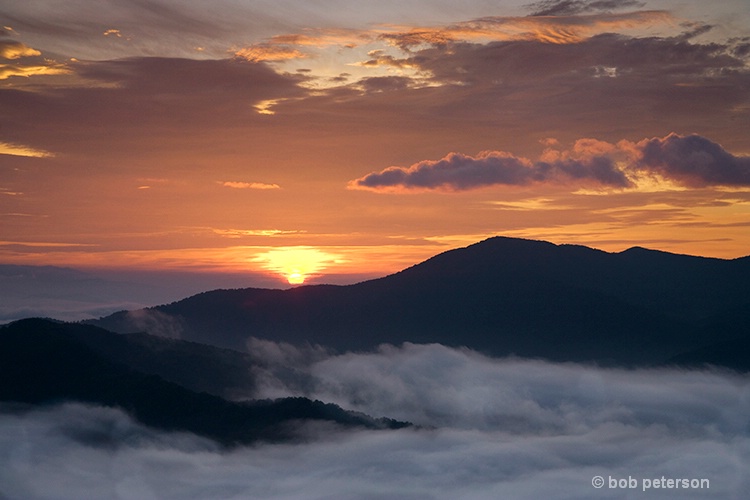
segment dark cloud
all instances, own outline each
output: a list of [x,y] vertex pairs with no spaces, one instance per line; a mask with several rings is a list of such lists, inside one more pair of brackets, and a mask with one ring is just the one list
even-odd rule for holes
[[667,131],[691,132],[696,130],[733,137],[740,142],[736,126],[728,126],[728,120],[746,122],[748,118],[746,99],[750,78],[742,50],[733,44],[699,43],[680,37],[634,37],[616,34],[600,34],[575,43],[557,44],[528,40],[494,42],[485,44],[469,43],[453,43],[445,47],[432,47],[414,52],[410,61],[420,73],[432,75],[433,83],[446,87],[441,94],[438,89],[432,105],[440,112],[434,119],[443,120],[448,116],[453,120],[469,124],[478,120],[487,125],[491,123],[514,131],[515,137],[555,130],[554,134],[565,134],[575,128],[580,136],[596,136],[606,138],[611,131],[625,129],[633,137],[663,134]]
[[602,156],[585,159],[566,159],[549,162],[531,162],[527,159],[516,157],[507,153],[494,151],[486,152],[474,157],[452,152],[441,160],[420,162],[407,168],[399,167],[391,167],[379,172],[369,174],[350,183],[351,188],[378,190],[400,188],[407,190],[436,190],[459,191],[495,185],[525,185],[533,183],[578,181],[582,183],[592,182],[599,185],[615,187],[627,187],[630,183],[623,173],[618,170],[610,159]]
[[[134,55],[195,56],[197,46],[218,57],[227,53],[228,48],[243,41],[249,33],[269,35],[280,29],[289,29],[289,22],[274,12],[274,8],[257,9],[243,5],[224,3],[221,8],[204,9],[202,5],[191,2],[177,4],[169,0],[132,0],[125,6],[114,2],[82,3],[75,9],[51,3],[45,4],[44,8],[23,4],[15,5],[3,13],[3,23],[22,36],[32,38],[45,53],[53,52],[63,57],[98,60]],[[104,33],[114,28],[122,37],[105,39]]]
[[303,386],[292,380],[274,380],[267,391],[314,394],[372,414],[384,412],[423,424],[421,429],[352,433],[310,426],[308,442],[285,445],[264,445],[221,452],[210,442],[184,434],[169,434],[143,428],[118,410],[69,404],[40,411],[0,411],[0,491],[8,498],[314,498],[375,499],[398,498],[443,499],[466,498],[574,498],[591,499],[628,494],[660,499],[675,498],[676,490],[596,490],[591,485],[592,476],[624,478],[684,477],[709,479],[711,488],[680,493],[695,499],[742,498],[750,486],[746,471],[750,463],[750,441],[746,416],[750,410],[750,379],[746,376],[707,371],[653,370],[620,370],[515,359],[492,359],[474,352],[435,345],[405,345],[399,348],[384,345],[378,352],[334,355],[293,351],[293,346],[263,347],[273,361],[308,381]]
[[583,13],[607,11],[628,8],[636,8],[643,7],[646,3],[635,0],[543,0],[526,5],[525,7],[534,11],[530,16],[569,16]]
[[302,81],[303,77],[282,76],[264,64],[246,61],[242,59],[202,60],[156,57],[146,57],[97,62],[85,62],[73,66],[81,77],[117,85],[122,89],[139,91],[143,94],[171,95],[172,96],[185,95],[197,97],[208,95],[225,99],[239,98],[244,95],[248,98],[266,98],[279,97],[287,90],[294,88],[294,84]]
[[[493,82],[505,84],[516,82],[531,83],[535,86],[553,82],[559,84],[566,82],[561,77],[573,78],[583,84],[593,75],[588,69],[600,66],[617,68],[619,79],[641,86],[648,84],[664,87],[665,83],[686,83],[692,80],[708,81],[712,80],[721,81],[724,75],[716,70],[743,70],[745,61],[732,55],[730,45],[713,43],[690,43],[682,37],[666,38],[651,37],[639,38],[616,34],[600,34],[574,44],[552,44],[535,41],[507,41],[484,44],[455,43],[449,49],[431,48],[420,51],[410,60],[421,69],[432,73],[437,81],[453,82],[460,81],[475,84]],[[658,82],[644,79],[648,78],[680,78],[674,81]]]
[[750,157],[732,155],[716,143],[698,135],[682,136],[673,133],[666,137],[641,141],[637,144],[623,141],[616,145],[589,139],[578,140],[571,150],[561,151],[548,149],[541,160],[536,162],[501,151],[484,152],[475,157],[453,152],[438,161],[425,160],[408,167],[390,167],[351,181],[350,188],[380,191],[408,191],[431,190],[460,191],[496,185],[526,185],[534,183],[559,183],[580,187],[591,184],[611,188],[633,187],[640,176],[656,174],[688,187],[725,186],[744,186],[750,184]]
[[382,77],[374,77],[364,78],[359,81],[357,85],[362,87],[367,92],[382,92],[398,90],[402,90],[408,88],[412,82],[412,79],[407,77],[393,76],[384,76]]
[[650,172],[655,172],[667,178],[673,179],[687,186],[702,187],[715,185],[732,186],[750,186],[750,157],[733,155],[714,142],[698,135],[682,136],[672,134],[663,138],[655,138],[637,143],[641,156],[636,168]]
[[115,152],[126,146],[112,146],[115,141],[130,143],[130,148],[137,149],[160,137],[164,140],[175,140],[235,125],[249,126],[261,118],[253,106],[264,101],[307,95],[299,85],[306,77],[279,74],[263,63],[253,63],[242,59],[198,60],[177,58],[147,57],[102,61],[72,62],[67,67],[87,85],[59,86],[41,93],[14,88],[0,89],[0,107],[4,109],[3,125],[16,133],[46,144],[43,149],[57,152],[91,148],[95,151],[104,146],[107,152]]

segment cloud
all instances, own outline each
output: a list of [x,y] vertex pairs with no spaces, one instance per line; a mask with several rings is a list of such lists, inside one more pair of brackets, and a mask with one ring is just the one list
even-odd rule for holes
[[42,65],[0,64],[0,80],[4,80],[13,77],[22,77],[26,78],[34,76],[51,75],[63,75],[73,73],[66,65],[57,63],[50,63]]
[[640,142],[636,145],[640,155],[636,168],[644,171],[656,173],[690,187],[723,186],[750,186],[750,156],[737,156],[730,153],[714,142],[698,135],[682,136],[671,134],[663,138],[654,138]]
[[350,188],[378,191],[420,191],[427,190],[462,191],[496,185],[520,186],[534,183],[575,181],[585,184],[589,183],[620,188],[629,186],[630,182],[624,174],[618,170],[613,161],[605,156],[597,156],[585,159],[559,159],[551,162],[541,161],[535,162],[500,151],[488,151],[475,156],[469,156],[458,153],[451,153],[442,159],[435,161],[426,160],[407,167],[390,167],[380,172],[372,173],[348,183]]
[[573,82],[583,86],[594,76],[593,69],[599,67],[617,68],[618,82],[624,82],[638,90],[658,84],[662,88],[666,82],[653,82],[649,78],[662,77],[670,84],[685,84],[693,82],[705,85],[711,81],[730,81],[745,74],[743,58],[733,52],[734,44],[690,43],[683,36],[669,37],[634,37],[616,33],[601,33],[573,44],[551,44],[530,40],[498,41],[484,44],[474,43],[453,44],[448,48],[425,48],[413,53],[412,60],[421,70],[431,72],[437,82],[465,81],[474,84],[490,82],[502,82],[503,86],[522,81],[535,87],[549,83],[566,88]]
[[296,59],[301,59],[313,57],[309,49],[320,49],[332,46],[337,46],[345,48],[353,48],[361,44],[372,41],[375,37],[372,33],[357,30],[328,28],[330,29],[309,29],[301,33],[294,33],[282,35],[275,35],[266,41],[235,51],[235,56],[254,62],[261,62],[265,61],[274,62]]
[[636,0],[543,0],[526,5],[526,7],[535,11],[530,16],[563,16],[574,15],[586,12],[607,11],[628,8],[638,8],[643,7],[646,3]]
[[[140,426],[118,410],[70,404],[31,412],[5,407],[0,414],[0,493],[10,498],[272,498],[415,498],[446,499],[463,498],[570,498],[593,499],[632,495],[660,499],[675,498],[676,490],[597,490],[590,485],[593,476],[621,478],[708,478],[710,488],[679,492],[695,499],[743,498],[750,484],[746,471],[750,463],[750,437],[745,416],[750,412],[750,377],[711,371],[652,370],[618,370],[529,360],[488,358],[475,352],[430,345],[383,346],[378,352],[338,355],[263,341],[254,345],[271,363],[297,369],[297,379],[308,379],[304,391],[334,399],[350,408],[374,411],[387,409],[423,424],[421,429],[349,432],[310,426],[307,443],[264,445],[222,452],[206,440],[183,434],[162,433]],[[272,390],[300,391],[301,384],[291,378],[275,381]]]
[[126,321],[130,325],[138,332],[148,332],[149,334],[172,339],[181,339],[184,328],[184,323],[180,317],[167,314],[154,309],[138,309],[126,312]]
[[272,236],[296,234],[304,233],[306,231],[298,230],[261,229],[221,229],[213,228],[212,231],[216,234],[231,238],[238,238],[246,236]]
[[295,80],[279,75],[264,64],[250,62],[239,59],[196,60],[180,58],[150,57],[140,57],[107,61],[77,63],[74,67],[79,75],[85,78],[99,81],[110,87],[114,84],[123,91],[139,91],[144,93],[159,92],[174,96],[185,95],[196,97],[203,95],[215,96],[225,94],[232,97],[236,93],[243,93],[252,98],[260,91],[278,95],[279,89],[287,87],[285,83],[297,82]]
[[667,180],[689,187],[728,186],[744,186],[750,184],[750,157],[733,155],[716,143],[698,135],[682,136],[673,133],[666,137],[649,139],[636,143],[625,141],[615,144],[593,139],[579,139],[570,150],[556,150],[554,142],[548,141],[549,147],[537,162],[502,151],[488,151],[475,156],[452,153],[437,161],[425,160],[408,167],[390,167],[349,182],[348,188],[385,192],[413,192],[429,190],[446,191],[462,191],[500,185],[515,186],[543,183],[551,183],[578,186],[592,185],[618,189],[636,187],[639,180],[656,174]]
[[387,66],[397,68],[413,68],[417,65],[408,58],[399,59],[391,55],[385,54],[383,50],[374,50],[367,53],[370,59],[356,64],[359,66],[370,67]]
[[[27,78],[32,76],[47,75],[54,75],[71,74],[70,70],[66,65],[58,63],[52,60],[41,58],[42,53],[38,50],[28,46],[23,43],[12,40],[6,40],[0,39],[0,58],[13,63],[0,63],[0,80],[5,80],[12,77],[23,77]],[[11,33],[12,30],[7,32],[0,31],[0,37]],[[23,59],[22,63],[17,60]]]
[[401,90],[408,88],[413,84],[413,79],[408,77],[396,76],[384,76],[380,77],[370,77],[361,79],[357,85],[361,87],[366,92],[372,92],[376,93]]
[[4,40],[0,40],[0,57],[6,59],[18,59],[22,57],[37,56],[41,55],[41,52],[37,50],[27,46],[22,43],[13,41]]
[[460,22],[445,26],[429,27],[392,26],[382,32],[380,38],[407,51],[426,45],[437,47],[444,47],[449,44],[465,42],[514,41],[533,41],[558,44],[579,43],[591,37],[604,33],[630,29],[640,26],[652,26],[669,22],[673,18],[668,12],[652,10],[617,14],[607,13],[584,15],[513,17],[489,16]]
[[274,184],[255,182],[223,181],[218,181],[222,186],[231,188],[240,189],[252,189],[265,190],[280,189],[280,186],[278,184]]
[[309,57],[301,51],[289,46],[282,45],[262,44],[252,46],[248,47],[239,50],[235,52],[235,56],[252,62],[263,62],[265,61],[274,62],[292,59],[299,59]]
[[270,39],[270,43],[277,44],[287,44],[305,46],[310,46],[320,48],[330,46],[340,46],[348,48],[353,48],[359,45],[371,42],[375,37],[373,33],[366,31],[353,29],[333,28],[325,29],[306,29],[303,33],[299,33],[282,35],[275,35]]
[[[0,154],[19,156],[45,158],[54,156],[54,154],[49,152],[22,145],[0,142]],[[0,73],[3,71],[0,67]]]
[[[86,82],[85,86],[75,85],[50,86],[45,93],[9,88],[0,89],[0,104],[8,120],[12,120],[20,142],[28,142],[33,138],[47,150],[53,150],[61,155],[68,152],[85,150],[85,155],[98,154],[115,155],[124,147],[129,150],[143,148],[151,150],[149,144],[158,140],[181,140],[195,144],[191,137],[197,141],[218,135],[217,129],[240,129],[239,123],[246,127],[260,118],[252,105],[273,99],[306,95],[306,91],[299,87],[300,77],[279,74],[263,63],[253,63],[238,58],[206,60],[154,57],[138,57],[126,59],[98,61],[73,61],[60,68],[45,66],[39,71],[73,72],[76,82]],[[41,137],[32,131],[40,119],[73,135],[84,134],[88,141],[73,141],[64,133]],[[0,79],[26,70],[0,65]],[[153,172],[149,169],[139,174],[149,177]],[[248,105],[237,106],[238,101]]]
[[[750,82],[746,56],[736,43],[702,43],[686,40],[683,36],[663,37],[638,37],[609,32],[594,35],[574,43],[544,43],[536,40],[522,39],[483,43],[453,42],[443,46],[412,47],[408,58],[403,59],[416,74],[429,76],[430,83],[438,88],[432,90],[432,109],[426,110],[416,96],[412,104],[438,123],[445,124],[447,119],[470,126],[481,117],[483,124],[499,127],[498,134],[505,133],[518,137],[566,134],[574,127],[579,137],[606,134],[611,141],[623,137],[622,125],[631,137],[662,134],[672,130],[687,133],[695,131],[718,136],[734,136],[737,143],[742,141],[728,126],[726,119],[740,120],[746,113],[744,90]],[[372,64],[388,64],[374,57],[368,61]],[[644,123],[643,116],[648,116],[651,121]]]

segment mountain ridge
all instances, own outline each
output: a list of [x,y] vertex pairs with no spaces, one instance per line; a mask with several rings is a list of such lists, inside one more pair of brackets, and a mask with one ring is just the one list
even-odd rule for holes
[[[464,346],[493,355],[514,355],[564,361],[590,361],[606,364],[644,365],[660,363],[680,353],[748,334],[748,324],[728,325],[716,320],[726,312],[750,302],[750,258],[728,260],[682,255],[634,247],[615,254],[579,245],[558,245],[544,241],[495,237],[461,248],[447,251],[388,276],[351,285],[311,285],[282,290],[254,289],[214,290],[139,312],[179,323],[183,339],[242,350],[250,337],[294,343],[317,344],[340,351],[372,349],[382,343],[442,343],[449,346]],[[123,312],[91,322],[117,332],[139,331],[133,312]]]
[[92,326],[29,318],[0,327],[0,401],[45,406],[68,402],[78,402],[122,409],[143,424],[162,430],[189,432],[209,438],[227,447],[264,441],[281,442],[302,438],[300,423],[313,421],[324,422],[350,428],[380,429],[406,427],[408,423],[385,418],[376,419],[360,413],[347,411],[336,405],[300,397],[291,397],[269,400],[230,401],[213,394],[191,390],[163,378],[155,373],[136,370],[132,366],[106,356],[83,340],[93,334],[102,337],[99,341],[112,341],[113,337]]

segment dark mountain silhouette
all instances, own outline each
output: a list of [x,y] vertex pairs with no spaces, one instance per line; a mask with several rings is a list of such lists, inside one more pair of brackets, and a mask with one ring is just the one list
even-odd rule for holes
[[722,367],[741,372],[750,372],[750,333],[748,333],[750,322],[750,303],[732,310],[724,311],[721,315],[712,317],[708,322],[709,327],[702,327],[701,338],[711,338],[714,331],[731,332],[736,332],[738,337],[721,340],[705,344],[700,347],[677,355],[669,359],[667,363],[691,368],[709,366]]
[[687,368],[720,367],[740,372],[750,372],[750,337],[743,337],[734,339],[717,342],[694,350],[677,355],[668,360],[667,364],[675,365]]
[[[637,365],[662,363],[679,354],[725,340],[749,336],[748,317],[728,322],[723,319],[750,304],[750,258],[727,260],[679,255],[635,247],[620,253],[609,253],[581,246],[552,244],[547,242],[497,237],[463,248],[445,252],[398,273],[383,278],[346,286],[303,286],[286,290],[250,289],[209,291],[171,304],[140,311],[137,317],[153,313],[156,325],[150,333],[157,333],[159,321],[169,320],[185,340],[244,350],[248,336],[300,344],[318,344],[342,351],[371,349],[381,343],[436,342],[451,346],[465,346],[495,355],[514,355],[561,360]],[[121,312],[93,322],[116,332],[132,332],[142,330],[133,313]]]
[[38,319],[26,319],[0,327],[0,401],[34,404],[51,404],[68,401],[75,401],[122,408],[145,425],[172,431],[185,431],[213,439],[225,445],[247,444],[257,441],[279,441],[296,438],[296,425],[302,421],[324,421],[350,427],[379,428],[398,428],[409,424],[387,419],[374,419],[363,414],[346,411],[337,406],[303,398],[288,398],[271,401],[231,402],[211,394],[194,392],[158,376],[137,371],[125,365],[111,361],[79,339],[93,334],[108,338],[106,332],[90,327]]
[[251,394],[255,386],[252,367],[263,362],[244,353],[202,344],[155,336],[144,333],[122,334],[113,333],[97,327],[87,325],[63,326],[66,333],[109,362],[127,366],[132,369],[146,374],[155,375],[196,392],[205,392],[229,399],[234,396]]

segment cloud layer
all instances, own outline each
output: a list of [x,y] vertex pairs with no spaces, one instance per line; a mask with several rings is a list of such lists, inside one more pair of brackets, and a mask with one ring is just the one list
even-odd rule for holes
[[[750,485],[745,473],[750,462],[750,440],[745,416],[750,412],[750,378],[711,372],[667,370],[630,371],[510,359],[500,360],[437,345],[410,345],[381,348],[379,352],[332,356],[315,349],[302,350],[260,342],[251,347],[271,355],[269,362],[296,372],[296,378],[266,380],[268,391],[306,392],[334,399],[346,406],[371,412],[390,411],[426,427],[410,430],[348,433],[330,429],[308,428],[312,441],[287,445],[266,445],[223,453],[204,440],[177,434],[165,434],[142,428],[116,410],[69,405],[30,413],[5,411],[0,418],[0,494],[13,498],[77,498],[88,496],[115,498],[431,498],[619,498],[644,492],[592,488],[591,477],[640,478],[709,478],[710,489],[688,491],[689,498],[742,498]],[[648,491],[648,498],[675,498],[675,490]]]
[[750,157],[733,155],[718,144],[698,135],[684,136],[672,134],[666,137],[649,139],[634,143],[628,141],[612,144],[591,139],[578,140],[571,150],[548,149],[540,160],[534,161],[501,151],[484,152],[474,157],[454,152],[437,161],[424,160],[409,167],[390,167],[349,182],[349,188],[391,192],[428,190],[461,191],[496,185],[514,186],[547,183],[569,184],[579,188],[589,185],[611,188],[623,188],[635,186],[640,176],[658,176],[685,186],[696,187],[719,186],[750,186]]

